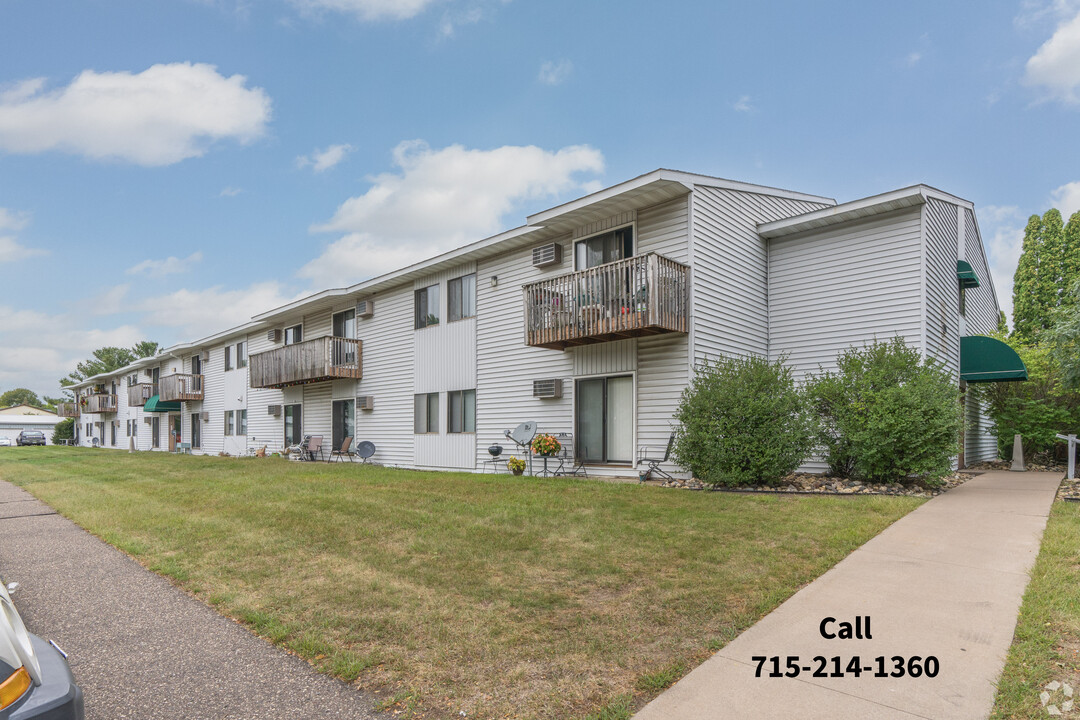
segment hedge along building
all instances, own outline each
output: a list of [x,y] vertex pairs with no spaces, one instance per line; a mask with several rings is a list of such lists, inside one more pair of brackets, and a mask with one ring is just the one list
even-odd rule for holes
[[[378,463],[419,468],[477,470],[506,429],[533,419],[542,432],[573,434],[576,456],[596,474],[632,475],[639,446],[665,446],[680,396],[699,361],[727,353],[785,357],[799,376],[832,364],[840,350],[872,340],[900,336],[924,355],[944,362],[961,383],[967,363],[980,358],[990,363],[990,380],[1004,377],[986,352],[969,347],[964,336],[993,332],[999,311],[971,203],[922,185],[841,205],[828,198],[668,170],[659,170],[528,217],[526,225],[350,287],[328,290],[257,316],[246,326],[167,350],[135,367],[162,389],[163,373],[199,376],[200,398],[163,396],[179,404],[166,426],[177,429],[175,442],[161,442],[161,422],[146,421],[147,409],[139,410],[139,448],[191,443],[195,452],[238,452],[249,447],[281,448],[308,435],[321,435],[334,447],[347,435],[376,443]],[[983,408],[967,399],[966,461],[993,457],[994,441]],[[80,395],[132,372],[131,368],[76,385]],[[80,444],[92,444],[96,425],[105,418],[88,421]],[[247,361],[243,374],[234,364],[242,342]],[[247,411],[242,434],[235,420],[237,411]]]

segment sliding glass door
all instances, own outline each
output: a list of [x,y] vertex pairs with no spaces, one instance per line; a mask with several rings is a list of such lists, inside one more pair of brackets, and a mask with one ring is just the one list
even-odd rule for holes
[[579,460],[592,463],[633,463],[633,376],[617,376],[577,380],[575,393],[576,415],[576,452]]

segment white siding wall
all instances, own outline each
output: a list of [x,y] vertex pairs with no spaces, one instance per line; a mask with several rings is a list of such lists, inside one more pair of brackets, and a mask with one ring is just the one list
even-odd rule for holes
[[786,355],[797,380],[819,368],[834,369],[837,354],[851,346],[900,335],[914,347],[922,348],[922,246],[920,212],[917,208],[770,241],[769,311],[770,359]]
[[954,373],[959,373],[959,337],[960,333],[959,292],[956,264],[958,257],[959,226],[956,206],[930,197],[924,207],[924,216],[926,240],[926,354],[944,363]]
[[[248,441],[252,447],[259,448],[266,446],[268,452],[283,450],[284,441],[283,416],[270,415],[267,408],[272,405],[284,405],[282,390],[274,389],[249,388],[245,391],[248,411]],[[249,355],[280,347],[280,343],[276,344],[269,340],[266,328],[248,333],[248,351]]]
[[824,208],[825,204],[800,201],[725,189],[697,186],[693,198],[693,292],[692,318],[693,323],[694,361],[726,354],[766,354],[769,350],[769,253],[767,243],[757,233],[756,225]]
[[[967,335],[987,335],[996,331],[1000,308],[993,287],[982,241],[978,232],[974,214],[971,210],[963,208],[964,240],[962,247],[966,261],[970,263],[980,281],[980,287],[966,290],[966,309],[965,322]],[[986,413],[986,403],[978,403],[970,393],[967,399],[965,435],[965,462],[972,463],[995,459],[997,455],[997,440],[993,422]]]
[[373,461],[392,466],[408,466],[414,462],[413,408],[414,371],[413,366],[414,321],[413,291],[410,285],[395,290],[373,296],[374,312],[372,318],[357,318],[358,337],[362,341],[363,377],[357,384],[356,395],[372,395],[375,408],[371,411],[356,410],[357,441],[371,441],[377,446]]

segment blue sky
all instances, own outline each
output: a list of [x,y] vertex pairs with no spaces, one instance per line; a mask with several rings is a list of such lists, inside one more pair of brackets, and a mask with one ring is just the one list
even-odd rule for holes
[[0,390],[23,386],[55,396],[57,380],[96,347],[154,338],[165,345],[210,334],[305,293],[352,282],[522,223],[526,214],[663,166],[851,200],[922,181],[975,202],[1001,302],[1011,308],[1011,281],[1026,216],[1055,205],[1068,213],[1080,209],[1080,1],[935,3],[606,3],[506,0],[0,0]]

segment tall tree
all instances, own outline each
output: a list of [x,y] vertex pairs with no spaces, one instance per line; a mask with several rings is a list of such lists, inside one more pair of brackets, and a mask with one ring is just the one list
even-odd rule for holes
[[0,408],[5,408],[23,404],[35,407],[43,407],[43,403],[37,394],[31,390],[24,388],[16,388],[0,394]]
[[997,332],[1001,335],[1007,335],[1009,331],[1005,311],[999,311],[999,314],[997,326]]
[[1080,278],[1071,286],[1067,295],[1069,299],[1053,312],[1053,324],[1046,336],[1053,356],[1060,366],[1062,383],[1065,387],[1073,390],[1080,389]]
[[1038,336],[1050,327],[1052,311],[1065,299],[1070,279],[1065,269],[1064,254],[1066,249],[1065,232],[1060,212],[1051,208],[1041,218],[1037,215],[1031,216],[1025,229],[1023,248],[1014,279],[1014,304],[1013,321],[1014,333],[1025,343],[1035,342]]
[[1063,297],[1062,305],[1075,305],[1078,301],[1077,295],[1071,291],[1073,284],[1080,280],[1080,210],[1073,213],[1064,229],[1063,236],[1061,266],[1062,281],[1067,290]]
[[157,354],[159,351],[159,343],[152,341],[144,340],[132,346],[131,351],[136,358],[141,358],[150,357]]

